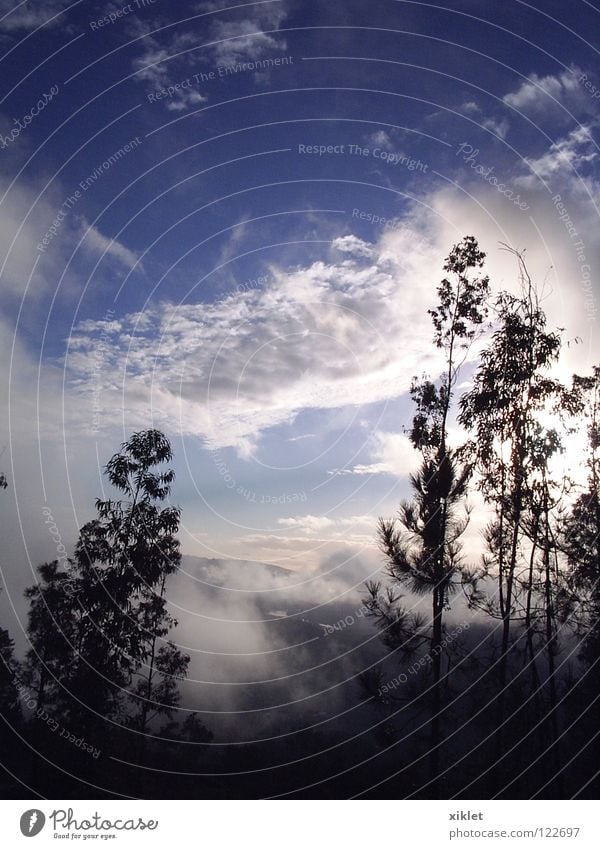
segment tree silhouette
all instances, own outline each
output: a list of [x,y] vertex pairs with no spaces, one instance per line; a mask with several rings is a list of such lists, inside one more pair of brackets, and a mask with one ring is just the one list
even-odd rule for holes
[[[18,705],[17,682],[17,676],[20,666],[14,655],[14,642],[6,629],[0,627],[0,717],[10,720],[20,718],[20,710]],[[4,474],[0,472],[0,489],[7,489],[8,483]]]
[[[553,635],[555,614],[551,572],[553,535],[549,511],[556,506],[548,473],[549,459],[562,448],[557,429],[544,427],[543,421],[549,414],[572,413],[577,409],[576,395],[570,393],[550,371],[558,360],[561,348],[561,333],[547,331],[547,319],[521,253],[508,249],[517,259],[521,293],[517,296],[504,292],[498,297],[495,307],[495,329],[488,345],[482,353],[472,389],[461,398],[459,422],[473,434],[464,452],[478,473],[478,484],[484,499],[494,510],[494,516],[487,528],[485,538],[487,547],[479,577],[496,582],[496,594],[472,592],[471,603],[502,623],[500,654],[498,661],[498,729],[496,735],[496,752],[498,760],[503,750],[503,728],[506,717],[506,694],[509,654],[513,646],[512,627],[514,622],[525,623],[529,651],[532,652],[534,627],[532,602],[536,593],[545,623],[544,630],[550,666],[556,645]],[[542,582],[536,584],[534,569],[538,554],[542,561]]]
[[[470,467],[458,462],[448,443],[448,421],[457,378],[474,340],[480,333],[486,317],[490,278],[476,273],[483,265],[485,257],[474,238],[468,235],[452,249],[443,268],[450,276],[444,278],[437,289],[438,307],[429,311],[434,327],[434,343],[444,356],[445,369],[437,385],[427,378],[412,381],[411,394],[417,408],[409,435],[412,444],[422,455],[421,467],[410,479],[414,495],[412,502],[402,502],[397,519],[379,519],[379,541],[387,563],[387,575],[393,586],[383,593],[379,582],[368,584],[367,610],[375,617],[389,647],[414,651],[428,632],[432,674],[431,726],[431,756],[430,769],[434,796],[437,792],[437,777],[439,773],[441,730],[444,612],[456,587],[471,577],[463,567],[460,541],[467,524],[468,516],[459,517],[457,509],[465,497]],[[426,629],[421,618],[410,615],[400,603],[402,597],[392,589],[394,585],[403,585],[417,595],[431,594],[432,616],[430,629]]]
[[[178,569],[181,557],[177,536],[180,508],[161,505],[169,496],[175,472],[160,468],[173,458],[169,440],[158,430],[134,433],[104,467],[109,482],[123,497],[96,501],[97,517],[82,527],[72,560],[47,562],[38,568],[38,581],[24,592],[29,603],[28,634],[30,645],[22,671],[37,713],[47,710],[63,719],[70,732],[85,736],[86,741],[104,750],[107,744],[129,747],[139,763],[143,762],[147,739],[166,729],[173,740],[186,739],[171,722],[163,730],[156,724],[161,717],[169,722],[179,700],[178,683],[186,677],[189,660],[168,637],[177,622],[168,612],[166,593],[168,577]],[[41,723],[29,722],[28,732],[34,752],[41,746]],[[125,734],[125,728],[137,734],[134,743]],[[11,643],[4,639],[6,655],[10,655]],[[34,756],[32,766],[35,771],[41,767]],[[195,730],[199,736],[202,726],[197,720]],[[57,745],[53,737],[48,745]]]
[[18,709],[18,702],[16,686],[16,677],[18,670],[18,664],[14,656],[14,642],[6,629],[0,627],[0,716],[7,718],[17,713]]
[[582,392],[585,400],[583,418],[586,423],[588,445],[586,462],[587,470],[587,484],[564,515],[560,531],[560,546],[571,567],[565,589],[566,608],[563,618],[572,617],[576,623],[578,633],[582,640],[582,657],[588,664],[594,664],[600,657],[600,366],[595,366],[592,375],[584,377],[575,376],[574,381],[575,388]]
[[[8,485],[8,482],[4,473],[0,473],[0,489],[7,489]],[[3,454],[6,449],[6,445],[0,453],[0,457]]]
[[38,582],[25,590],[25,597],[29,602],[28,625],[27,629],[30,647],[26,657],[23,671],[25,680],[35,693],[36,708],[44,708],[48,703],[65,706],[69,696],[61,687],[61,680],[76,661],[80,612],[73,599],[74,578],[72,567],[62,568],[57,560],[38,567]]
[[[157,467],[173,459],[169,441],[160,431],[150,430],[134,434],[108,462],[105,471],[111,485],[124,495],[124,499],[96,501],[98,516],[81,529],[74,556],[75,579],[73,596],[79,608],[78,656],[70,680],[73,696],[86,705],[86,712],[131,723],[130,700],[138,711],[142,695],[136,682],[145,666],[150,686],[143,698],[151,701],[155,692],[152,688],[154,673],[168,674],[165,653],[180,675],[184,673],[188,660],[180,655],[176,660],[170,648],[162,649],[159,644],[174,623],[166,611],[164,594],[166,578],[177,570],[181,557],[176,533],[179,525],[180,508],[160,505],[168,496],[174,476],[173,470],[158,471]],[[145,728],[148,707],[142,706],[140,713]]]

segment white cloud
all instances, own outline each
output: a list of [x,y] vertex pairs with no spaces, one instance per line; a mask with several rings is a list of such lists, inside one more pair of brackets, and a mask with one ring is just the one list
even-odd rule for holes
[[375,147],[390,151],[394,151],[394,144],[389,134],[385,130],[380,130],[366,137],[367,143]]
[[[46,230],[55,214],[45,202],[35,204],[35,195],[22,185],[15,185],[4,198],[0,208],[0,279],[3,293],[22,294],[32,270],[36,256],[39,257],[36,247],[42,233]],[[4,182],[0,182],[0,194],[4,194],[9,188]]]
[[181,90],[164,102],[165,107],[168,111],[179,112],[192,108],[208,101],[209,98],[197,91]]
[[[582,121],[598,115],[600,110],[596,101],[584,83],[590,77],[575,66],[558,74],[542,76],[533,73],[514,90],[504,95],[502,103],[535,122],[552,121],[551,127],[572,123],[573,118]],[[506,138],[512,126],[506,115],[487,114],[476,101],[468,101],[461,104],[459,111],[480,123],[482,127],[491,131],[502,140]]]
[[48,23],[53,26],[58,25],[64,26],[65,20],[59,13],[72,4],[72,0],[43,0],[43,2],[23,2],[23,0],[0,0],[0,31],[33,30],[44,24]]
[[166,64],[171,53],[164,47],[160,47],[155,38],[148,37],[144,46],[143,54],[133,60],[133,68],[136,74],[137,80],[151,83],[153,87],[158,89],[169,84],[170,80],[169,75],[169,70]]
[[278,524],[285,528],[299,529],[306,533],[311,534],[322,531],[335,525],[334,520],[324,516],[305,515],[278,519]]
[[316,570],[329,557],[341,554],[347,558],[354,556],[358,553],[363,554],[377,550],[376,519],[373,515],[363,533],[358,534],[343,528],[340,532],[315,536],[310,534],[298,536],[288,536],[264,533],[248,534],[238,539],[242,551],[253,551],[256,557],[263,561],[274,563],[295,571],[308,569]]
[[[362,525],[373,526],[373,516],[363,515],[340,518],[335,517],[331,518],[327,516],[316,516],[308,514],[308,515],[283,518],[278,518],[278,523],[281,527],[295,530],[303,533],[307,535],[311,535],[329,530],[337,529],[340,531],[347,528],[356,528]],[[331,536],[334,540],[339,534],[332,534]]]
[[510,128],[510,122],[505,118],[498,120],[490,118],[483,120],[482,125],[484,128],[488,129],[504,141]]
[[68,217],[58,223],[56,235],[47,246],[41,245],[42,251],[38,247],[60,211],[63,198],[59,193],[58,184],[38,198],[39,188],[22,179],[10,188],[8,182],[0,178],[0,195],[2,199],[0,206],[0,296],[22,296],[27,288],[28,298],[38,299],[47,293],[50,279],[58,280],[63,272],[69,253],[74,248],[74,235]]
[[287,46],[285,39],[271,32],[277,30],[288,13],[280,4],[266,6],[257,6],[249,10],[245,10],[246,17],[240,20],[232,20],[218,19],[213,21],[210,28],[210,41],[215,42],[209,48],[211,59],[217,66],[230,66],[238,63],[255,61],[271,53],[284,51]]
[[[276,31],[288,13],[281,4],[274,6],[257,6],[244,9],[244,17],[230,20],[222,17],[202,19],[202,32],[190,31],[167,37],[149,34],[150,26],[137,20],[132,25],[132,31],[145,36],[143,43],[143,52],[131,63],[138,82],[147,83],[152,91],[173,88],[173,93],[159,101],[169,111],[180,112],[208,101],[208,83],[196,79],[192,71],[214,71],[219,67],[227,67],[246,62],[253,62],[274,53],[281,54],[286,48],[286,41],[272,32],[268,33],[263,30]],[[197,10],[205,13],[225,11],[218,2],[198,5]],[[267,71],[253,76],[257,80],[262,79]]]
[[506,105],[535,120],[550,119],[568,122],[572,116],[597,114],[597,105],[580,81],[583,72],[574,65],[570,70],[565,70],[556,75],[540,76],[534,73],[530,74],[527,81],[522,82],[516,90],[505,95],[502,100]]
[[352,234],[349,234],[344,236],[335,238],[332,242],[332,247],[338,251],[344,253],[348,253],[357,257],[373,258],[377,256],[377,252],[373,245],[363,240]]
[[372,464],[357,464],[348,468],[333,470],[328,473],[332,475],[366,475],[387,474],[396,477],[405,477],[410,473],[416,470],[420,460],[420,455],[416,452],[407,436],[402,433],[376,431],[371,438],[374,447],[371,451]]
[[76,214],[77,207],[70,209],[64,204],[68,194],[56,180],[48,187],[22,179],[9,188],[9,184],[0,178],[0,195],[3,199],[0,205],[0,296],[5,299],[23,295],[27,289],[27,298],[38,301],[48,294],[51,280],[55,286],[60,281],[60,295],[68,298],[80,291],[82,280],[82,265],[86,254],[94,257],[103,254],[129,269],[137,263],[137,255],[120,242],[107,237],[96,227],[90,226],[85,218]]
[[[102,234],[98,228],[90,224],[84,219],[82,219],[80,231],[80,236],[83,237],[82,248],[92,253],[109,256],[129,269],[133,268],[138,262],[138,255],[117,240],[108,238]],[[143,268],[139,265],[140,270]]]
[[[147,83],[150,93],[171,87],[174,91],[167,97],[163,97],[160,101],[168,111],[181,111],[208,101],[207,96],[200,90],[199,85],[191,74],[191,70],[202,61],[199,52],[189,50],[199,44],[192,33],[183,33],[170,38],[161,43],[156,36],[147,35],[144,40],[143,52],[133,60],[132,65],[138,82]],[[138,23],[137,29],[144,33],[145,26]]]
[[519,180],[524,185],[531,185],[533,181],[541,178],[545,180],[555,177],[559,171],[566,172],[567,178],[572,179],[582,168],[598,159],[598,147],[592,135],[594,127],[589,124],[579,126],[570,132],[567,136],[552,144],[547,152],[537,158],[528,158],[524,160],[533,174]]
[[[412,375],[436,360],[437,353],[428,342],[429,322],[426,310],[435,292],[435,278],[411,266],[395,267],[389,258],[395,253],[388,234],[381,243],[382,258],[370,262],[358,257],[335,263],[316,262],[304,268],[288,270],[272,267],[264,289],[231,294],[218,302],[186,305],[151,304],[145,312],[124,317],[119,328],[98,322],[78,327],[71,341],[73,353],[67,365],[84,392],[94,372],[95,336],[105,331],[110,338],[110,385],[117,376],[125,382],[125,414],[144,420],[156,415],[186,433],[202,436],[211,447],[234,446],[246,456],[262,432],[275,425],[287,423],[302,409],[332,409],[389,400],[407,391]],[[442,251],[428,256],[441,269]],[[409,236],[404,232],[395,236],[400,242]],[[420,263],[416,251],[412,262]]]
[[474,101],[469,101],[461,104],[458,111],[472,118],[472,120],[481,122],[481,126],[491,131],[501,139],[505,139],[510,128],[510,124],[506,117],[498,118],[492,116],[488,117],[484,117],[481,107]]
[[301,434],[297,436],[287,438],[287,442],[296,442],[311,438],[315,438],[317,434],[311,433],[304,433],[306,434]]
[[475,115],[481,112],[479,105],[473,101],[469,101],[462,104],[459,108],[460,111],[466,114],[471,115]]

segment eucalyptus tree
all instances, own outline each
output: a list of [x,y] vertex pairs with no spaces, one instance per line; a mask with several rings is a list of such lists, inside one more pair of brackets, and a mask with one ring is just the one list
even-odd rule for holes
[[482,560],[481,577],[495,583],[495,594],[474,592],[470,602],[501,622],[501,639],[498,663],[498,726],[496,748],[498,757],[502,748],[509,655],[513,647],[513,626],[524,622],[530,653],[532,644],[534,595],[540,596],[534,575],[536,558],[541,555],[542,571],[541,603],[550,658],[555,649],[554,628],[555,612],[550,578],[553,542],[549,511],[555,507],[548,469],[550,460],[562,447],[558,429],[543,426],[548,416],[576,412],[578,396],[566,389],[552,372],[561,352],[561,332],[547,329],[547,319],[521,253],[508,248],[517,260],[520,294],[500,293],[495,304],[495,328],[481,356],[471,389],[461,397],[459,422],[472,434],[463,452],[477,473],[479,490],[494,513],[485,533],[486,552]]
[[[573,497],[569,499],[560,519],[558,533],[558,546],[568,568],[559,572],[560,585],[557,597],[558,618],[563,627],[573,631],[578,642],[578,658],[580,663],[573,668],[563,685],[564,695],[561,700],[564,706],[565,748],[580,753],[573,761],[577,780],[571,784],[577,790],[585,784],[593,796],[598,776],[597,756],[592,745],[598,734],[598,705],[600,681],[600,366],[595,365],[590,375],[573,377],[574,390],[582,395],[582,414],[579,419],[580,433],[585,435],[584,459],[586,475],[585,481],[576,481]],[[565,781],[570,780],[565,772]]]
[[[397,518],[379,520],[379,542],[386,559],[389,586],[383,591],[380,583],[369,583],[367,604],[389,647],[414,650],[427,641],[431,660],[431,777],[436,793],[441,738],[444,614],[453,593],[470,576],[463,563],[461,539],[468,521],[467,511],[458,511],[466,495],[470,469],[457,458],[455,450],[449,446],[448,429],[458,375],[476,338],[481,334],[487,314],[489,278],[481,273],[485,257],[474,237],[468,236],[452,248],[444,266],[445,275],[437,289],[438,305],[428,311],[433,323],[435,346],[443,355],[444,369],[437,383],[426,377],[413,381],[410,393],[417,409],[408,434],[412,445],[421,455],[420,469],[410,477],[413,499],[402,503]],[[411,614],[401,603],[402,596],[393,588],[403,586],[417,595],[431,595],[431,622],[427,627],[422,619]]]
[[79,606],[74,603],[74,577],[72,565],[68,561],[63,566],[57,560],[38,566],[38,578],[35,584],[25,590],[25,597],[29,603],[27,634],[30,647],[26,656],[23,671],[26,684],[32,688],[37,709],[44,709],[47,703],[64,705],[65,695],[61,683],[76,661],[78,647],[78,634],[81,617]]
[[[134,709],[127,721],[129,725],[138,732],[137,756],[140,763],[143,759],[146,750],[148,733],[152,724],[160,717],[169,721],[180,700],[179,682],[186,677],[190,658],[185,654],[170,640],[165,639],[171,630],[177,626],[177,620],[168,613],[165,594],[166,588],[166,574],[164,574],[158,592],[147,594],[140,604],[138,614],[139,625],[148,638],[145,655],[142,663],[133,675],[133,685],[130,689]],[[173,734],[173,729],[167,721],[167,728]],[[141,772],[138,777],[141,784]]]
[[[14,643],[10,637],[9,632],[4,629],[0,628],[0,699],[2,704],[11,698],[6,694],[13,693],[14,687],[12,669],[14,665],[14,658],[13,653]],[[8,485],[4,474],[0,473],[0,489],[6,489]]]
[[520,596],[522,603],[516,612],[519,623],[523,625],[526,647],[524,654],[524,666],[530,669],[532,690],[530,698],[533,710],[528,712],[542,718],[536,725],[541,760],[557,785],[561,786],[560,772],[557,657],[560,649],[559,632],[559,620],[562,604],[562,587],[566,576],[564,560],[560,555],[558,539],[560,517],[565,498],[570,490],[570,479],[553,476],[552,463],[557,454],[562,451],[562,440],[557,429],[540,427],[537,443],[532,445],[530,479],[527,483],[527,514],[523,519],[524,548],[528,548],[526,559],[528,565],[523,574],[517,574],[515,600]]
[[586,423],[587,449],[586,456],[587,482],[564,515],[560,535],[560,546],[567,558],[570,569],[564,590],[565,616],[576,623],[581,642],[581,657],[592,666],[600,657],[600,366],[595,366],[591,376],[574,376],[574,387],[582,393],[584,400],[583,419]]
[[12,714],[18,712],[18,701],[16,683],[19,666],[14,656],[14,642],[6,629],[0,627],[0,716],[7,718]]
[[96,505],[98,516],[81,529],[74,556],[76,576],[75,598],[80,610],[78,657],[71,678],[73,696],[86,703],[87,709],[98,716],[115,716],[125,722],[130,714],[128,703],[133,699],[138,710],[140,696],[136,682],[144,665],[148,667],[150,686],[145,695],[153,698],[152,681],[156,663],[163,663],[165,651],[161,653],[159,644],[172,624],[164,605],[165,580],[178,569],[181,556],[176,536],[180,515],[179,507],[160,505],[169,495],[174,476],[173,470],[159,471],[160,467],[172,459],[171,446],[166,436],[156,429],[133,434],[107,463],[105,472],[111,485],[125,497],[117,499],[97,500]]

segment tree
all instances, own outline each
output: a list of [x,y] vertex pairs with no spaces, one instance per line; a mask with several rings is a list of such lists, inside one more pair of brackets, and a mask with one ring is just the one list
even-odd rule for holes
[[[0,489],[7,489],[8,485],[8,482],[4,473],[0,473]],[[0,457],[3,454],[6,449],[6,445],[0,453]]]
[[[151,430],[133,434],[104,467],[109,483],[124,497],[96,501],[97,517],[82,527],[73,558],[44,564],[38,568],[38,581],[24,593],[29,603],[28,633],[30,646],[24,665],[24,677],[34,694],[36,712],[48,710],[64,719],[65,726],[101,750],[106,749],[106,719],[116,725],[112,735],[115,745],[130,745],[131,732],[138,732],[130,748],[142,761],[147,739],[159,716],[169,720],[179,701],[178,683],[186,676],[189,658],[169,639],[169,632],[178,624],[168,611],[166,594],[168,577],[177,570],[181,557],[177,537],[180,508],[161,505],[169,495],[175,472],[160,467],[172,459],[171,445],[161,431]],[[34,749],[38,749],[38,726],[34,722],[29,730]]]
[[14,656],[14,642],[11,638],[7,630],[0,628],[0,716],[6,718],[17,711],[17,703],[16,676],[18,665]]
[[[529,568],[524,578],[518,576],[517,585],[525,596],[525,614],[524,623],[527,649],[525,659],[532,672],[533,703],[542,710],[537,714],[545,718],[540,727],[540,747],[544,755],[543,760],[558,789],[561,785],[560,768],[558,709],[558,688],[556,660],[559,650],[559,634],[558,621],[560,613],[562,585],[564,580],[558,546],[558,520],[563,499],[571,483],[566,477],[561,481],[552,479],[550,465],[553,457],[562,450],[561,440],[556,429],[541,429],[537,442],[532,451],[532,470],[527,493],[528,515],[524,517],[523,528],[529,544]],[[545,660],[546,673],[541,680],[538,670],[538,658]],[[547,689],[549,707],[546,712],[542,697]]]
[[[422,455],[420,470],[409,478],[414,494],[412,502],[405,501],[401,505],[397,519],[379,519],[379,541],[387,563],[387,575],[393,585],[403,585],[417,595],[432,594],[432,616],[428,639],[432,673],[431,727],[431,753],[430,770],[435,792],[440,763],[444,613],[457,586],[470,579],[470,574],[463,568],[460,539],[466,528],[468,516],[458,517],[458,507],[464,501],[470,470],[468,465],[459,462],[448,444],[448,422],[458,374],[474,341],[480,333],[487,314],[489,278],[478,274],[486,258],[474,238],[468,235],[452,249],[443,268],[448,274],[437,287],[438,307],[429,311],[434,327],[434,344],[443,353],[445,368],[437,384],[427,378],[412,381],[411,394],[417,408],[409,434],[412,444]],[[426,633],[421,619],[410,616],[400,604],[402,596],[389,589],[382,594],[380,582],[367,585],[369,596],[366,603],[391,647],[413,650]]]
[[72,566],[62,567],[57,560],[38,567],[38,582],[25,590],[25,597],[29,602],[28,625],[27,631],[30,645],[24,664],[24,677],[35,693],[36,709],[44,709],[47,703],[65,703],[65,693],[59,681],[65,678],[65,670],[71,669],[76,661],[77,639],[80,621],[80,611],[73,598],[73,575]]
[[474,590],[470,603],[502,622],[500,654],[498,661],[498,730],[496,736],[496,753],[498,760],[502,754],[509,653],[512,648],[512,627],[515,620],[525,623],[530,652],[533,631],[532,600],[537,589],[534,578],[535,557],[541,553],[544,576],[541,595],[550,655],[555,651],[552,622],[555,615],[550,579],[552,532],[549,516],[553,506],[548,471],[549,460],[562,447],[557,430],[543,426],[544,417],[562,410],[566,415],[577,410],[577,399],[550,372],[558,359],[561,347],[561,333],[547,331],[547,320],[522,255],[508,248],[517,260],[521,293],[514,295],[504,292],[498,297],[495,307],[495,329],[484,351],[470,391],[461,398],[459,421],[472,435],[463,454],[478,472],[478,488],[495,513],[485,535],[487,551],[482,560],[481,579],[495,581],[497,590],[493,597]]
[[[76,575],[74,596],[81,612],[78,639],[78,658],[71,680],[74,697],[86,702],[89,710],[100,716],[114,717],[130,723],[128,700],[134,702],[134,711],[139,705],[140,694],[134,681],[143,666],[148,664],[149,696],[153,697],[152,682],[157,663],[168,666],[164,652],[156,647],[173,623],[165,610],[164,597],[166,577],[177,570],[181,557],[176,533],[179,525],[180,508],[158,506],[169,494],[175,472],[155,470],[173,458],[169,440],[158,430],[149,430],[134,434],[108,462],[105,471],[111,485],[124,495],[125,499],[97,501],[98,518],[86,524],[81,530],[75,553],[74,563]],[[181,670],[187,665],[182,655],[176,660],[169,648],[170,663]],[[148,715],[143,707],[141,716]]]
[[[135,701],[133,714],[130,719],[130,725],[139,732],[138,753],[138,762],[142,762],[145,751],[149,725],[160,716],[170,719],[179,702],[178,682],[186,677],[190,658],[179,650],[173,642],[164,639],[171,629],[177,625],[177,621],[167,613],[165,595],[166,575],[162,578],[160,594],[155,594],[144,600],[140,606],[140,620],[143,630],[148,634],[149,643],[142,667],[135,674],[136,681],[131,693]],[[165,730],[173,730],[168,723]],[[141,773],[138,776],[141,781]]]
[[564,591],[566,604],[565,618],[571,615],[575,620],[582,642],[581,658],[592,666],[600,656],[600,366],[595,366],[591,376],[574,376],[574,388],[582,393],[584,398],[583,417],[586,422],[588,445],[586,462],[587,470],[587,480],[586,485],[564,515],[560,530],[560,548],[564,553],[571,568]]

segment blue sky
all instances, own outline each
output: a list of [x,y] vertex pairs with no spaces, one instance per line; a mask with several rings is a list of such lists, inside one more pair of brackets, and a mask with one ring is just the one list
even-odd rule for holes
[[[101,493],[101,466],[132,430],[155,425],[167,431],[176,452],[174,500],[183,507],[182,544],[188,554],[251,559],[312,570],[361,558],[366,572],[380,564],[373,540],[376,516],[394,511],[415,461],[402,430],[412,415],[407,393],[412,375],[439,371],[428,318],[445,255],[465,233],[480,239],[495,289],[516,286],[514,261],[500,249],[501,241],[525,250],[551,321],[582,341],[568,349],[565,370],[586,370],[596,359],[598,236],[598,11],[588,2],[358,2],[167,3],[15,2],[0,0],[1,93],[0,100],[0,320],[2,324],[3,460],[11,488],[4,496],[7,563],[34,564],[53,555],[40,510],[49,505],[69,545]],[[4,581],[11,590],[31,582],[29,566],[9,568]]]

